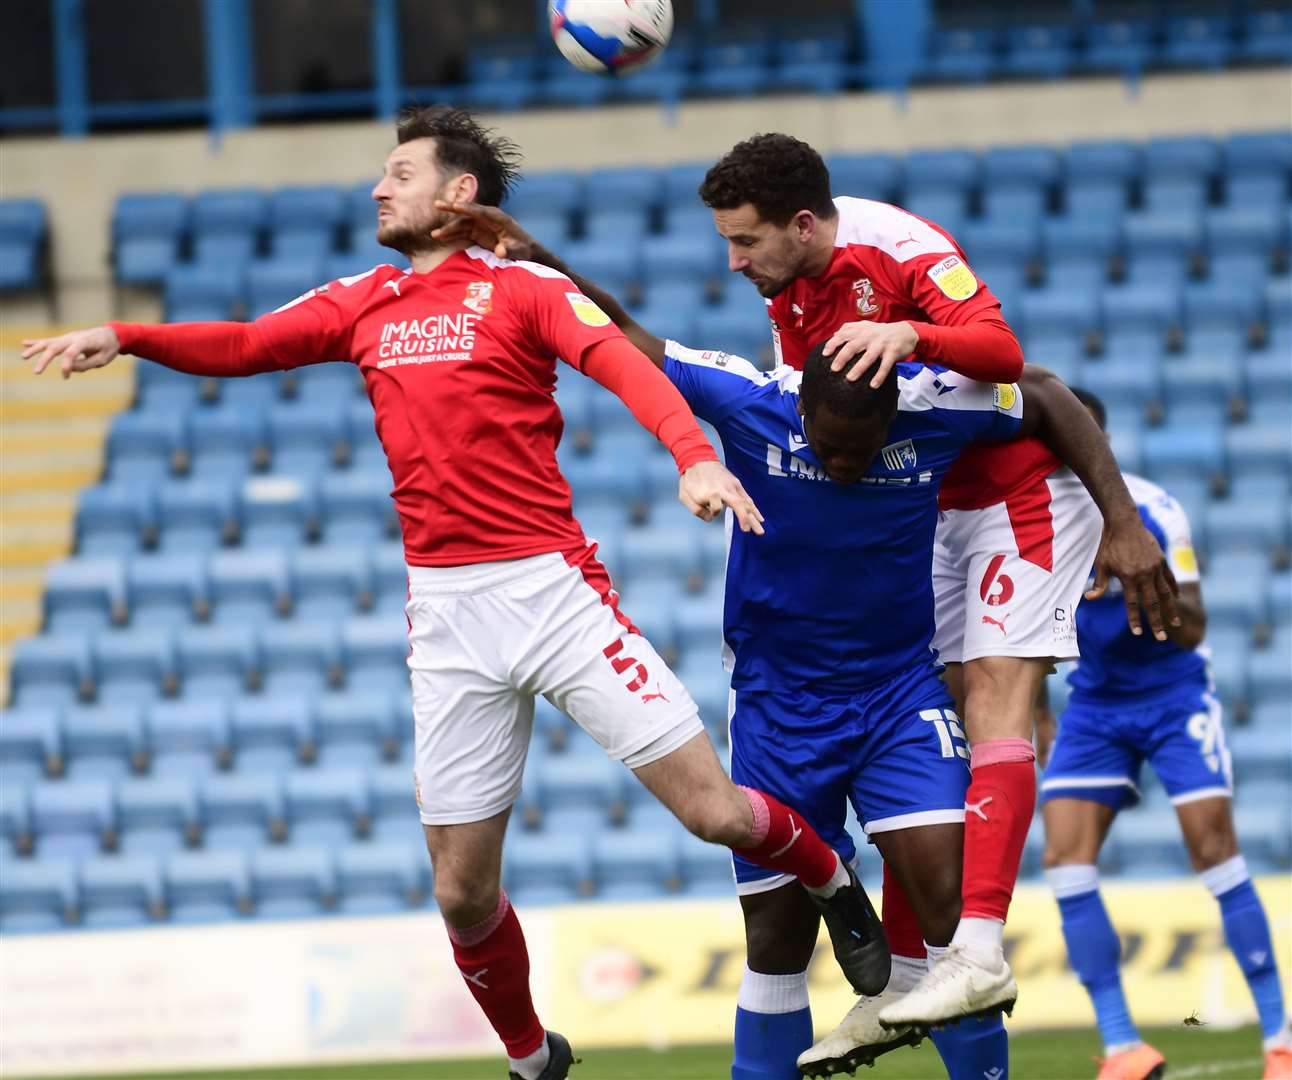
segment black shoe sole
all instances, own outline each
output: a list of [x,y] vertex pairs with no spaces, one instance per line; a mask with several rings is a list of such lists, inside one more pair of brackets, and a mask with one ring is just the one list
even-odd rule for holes
[[816,1062],[806,1067],[800,1067],[800,1071],[805,1077],[816,1078],[827,1077],[843,1073],[855,1074],[856,1069],[862,1066],[873,1067],[877,1058],[889,1052],[906,1046],[915,1047],[919,1046],[925,1036],[918,1030],[913,1030],[887,1043],[869,1045],[856,1048],[845,1055]]

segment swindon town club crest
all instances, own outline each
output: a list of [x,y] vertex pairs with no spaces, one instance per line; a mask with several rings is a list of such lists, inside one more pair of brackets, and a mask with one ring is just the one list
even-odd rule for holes
[[464,306],[480,315],[486,315],[491,311],[493,283],[488,281],[474,281],[467,285],[465,298],[462,302]]
[[879,310],[879,306],[874,299],[872,283],[869,278],[859,278],[852,283],[852,289],[854,293],[856,310],[858,315],[867,316],[876,314]]

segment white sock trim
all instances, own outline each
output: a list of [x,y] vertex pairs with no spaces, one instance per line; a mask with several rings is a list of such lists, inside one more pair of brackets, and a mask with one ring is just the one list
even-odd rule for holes
[[962,917],[958,924],[950,945],[958,947],[973,961],[983,966],[999,967],[1003,962],[1003,932],[1004,924],[1002,920],[976,917]]
[[508,1057],[509,1067],[511,1071],[528,1080],[536,1080],[546,1067],[550,1059],[550,1047],[545,1034],[543,1042],[536,1051],[524,1058],[516,1059]]
[[887,989],[899,993],[908,993],[928,970],[927,958],[903,956],[895,954],[891,956],[890,979]]
[[767,974],[754,972],[746,964],[738,995],[738,1007],[748,1012],[764,1014],[782,1014],[800,1011],[809,1007],[806,971],[792,974]]
[[1069,864],[1045,870],[1045,877],[1056,899],[1062,899],[1087,893],[1097,891],[1099,887],[1098,868],[1093,864]]
[[1284,1048],[1292,1048],[1292,1030],[1287,1019],[1285,1019],[1279,1031],[1263,1039],[1262,1046],[1263,1052],[1267,1053],[1275,1049]]
[[1198,874],[1202,882],[1214,896],[1218,898],[1251,878],[1244,857],[1240,854]]
[[1104,1051],[1106,1057],[1112,1057],[1117,1055],[1134,1051],[1144,1044],[1140,1038],[1126,1042],[1113,1044],[1105,1044]]
[[934,946],[925,942],[927,968],[931,970],[935,964],[945,956],[949,950],[949,946]]

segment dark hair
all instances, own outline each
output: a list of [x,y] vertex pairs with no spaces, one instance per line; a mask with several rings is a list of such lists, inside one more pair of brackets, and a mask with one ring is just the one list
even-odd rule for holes
[[442,106],[420,106],[402,111],[396,126],[398,144],[422,138],[434,138],[436,159],[441,167],[476,176],[479,186],[477,201],[482,204],[496,206],[500,204],[520,175],[520,150],[513,141],[482,126],[466,109]]
[[739,143],[709,169],[699,189],[701,200],[712,209],[733,209],[747,203],[752,204],[762,220],[784,227],[801,210],[809,210],[820,218],[831,219],[837,214],[832,200],[829,172],[820,154],[805,142],[784,134],[759,134]]
[[1106,430],[1107,414],[1106,408],[1102,400],[1090,391],[1076,387],[1070,387],[1073,394],[1093,415],[1101,430]]
[[837,416],[848,419],[890,418],[897,410],[898,381],[895,371],[877,389],[870,386],[871,371],[856,381],[846,380],[847,368],[838,372],[831,371],[831,358],[824,355],[824,341],[814,346],[805,359],[800,390],[800,397],[805,414],[810,417],[821,407],[825,407]]

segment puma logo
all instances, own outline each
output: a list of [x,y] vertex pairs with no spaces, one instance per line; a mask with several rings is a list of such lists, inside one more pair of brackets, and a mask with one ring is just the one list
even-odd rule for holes
[[464,979],[469,982],[483,989],[489,989],[483,978],[487,973],[489,969],[486,967],[471,975],[463,970],[462,974]]
[[400,287],[401,283],[400,279],[392,279],[383,283],[383,288],[391,288],[397,297],[402,297],[400,293]]
[[656,700],[661,700],[665,702],[671,701],[663,694],[659,683],[657,683],[657,692],[651,693],[643,694],[641,700],[645,703],[649,703]]
[[981,616],[981,620],[982,624],[990,624],[995,626],[1001,631],[1002,635],[1007,636],[1007,631],[1004,624],[1011,613],[1005,613],[1000,620],[985,614]]
[[894,246],[896,250],[905,244],[917,242],[912,233],[908,231],[908,238],[897,241]]
[[802,829],[795,825],[791,814],[789,818],[792,834],[790,840],[781,848],[771,854],[770,858],[778,858],[787,852],[795,843],[802,833]]
[[976,803],[970,803],[966,802],[965,807],[966,814],[972,812],[985,821],[989,820],[983,808],[993,801],[993,797],[989,796]]

